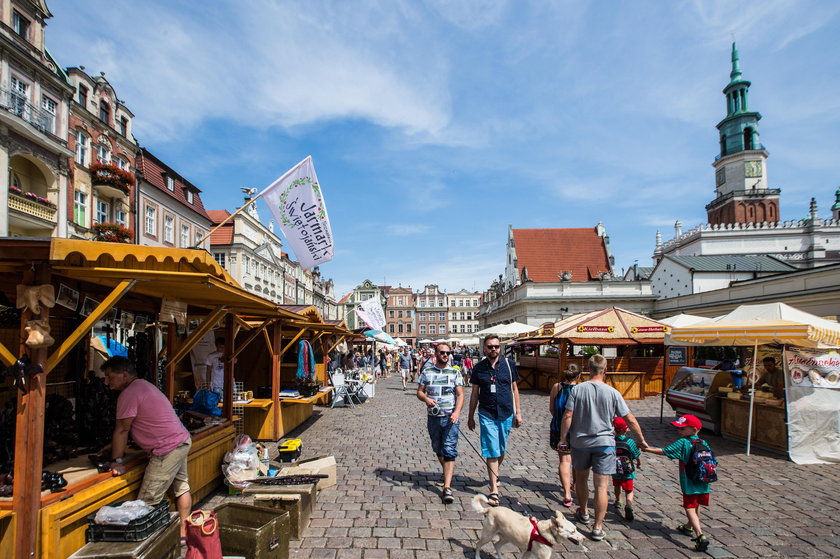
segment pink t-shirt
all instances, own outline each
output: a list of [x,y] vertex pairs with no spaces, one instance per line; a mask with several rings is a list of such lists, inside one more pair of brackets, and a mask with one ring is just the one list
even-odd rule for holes
[[143,449],[155,456],[162,456],[190,439],[190,435],[177,416],[167,397],[154,385],[142,379],[135,379],[118,396],[116,419],[134,418],[130,430],[133,440]]

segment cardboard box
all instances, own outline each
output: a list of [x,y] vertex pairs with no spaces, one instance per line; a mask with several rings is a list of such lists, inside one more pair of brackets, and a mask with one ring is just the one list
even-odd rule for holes
[[334,456],[321,456],[315,458],[307,459],[299,462],[293,466],[282,468],[278,474],[279,476],[292,475],[300,475],[313,474],[328,475],[328,477],[319,480],[317,484],[317,489],[321,490],[336,485],[336,462]]

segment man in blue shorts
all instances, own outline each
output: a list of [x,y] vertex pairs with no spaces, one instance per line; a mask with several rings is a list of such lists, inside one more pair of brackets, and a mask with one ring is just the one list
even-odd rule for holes
[[452,352],[448,344],[442,343],[436,347],[434,363],[422,370],[418,382],[417,397],[426,404],[428,412],[427,425],[433,449],[443,469],[444,485],[441,497],[444,504],[450,504],[455,500],[450,486],[454,472],[460,426],[459,419],[464,400],[463,379],[459,370],[449,365],[449,357]]
[[[605,538],[603,526],[609,499],[608,493],[612,475],[616,472],[615,436],[613,422],[615,417],[622,417],[630,428],[638,437],[639,448],[643,450],[648,447],[638,423],[618,391],[604,382],[607,365],[607,360],[601,355],[593,355],[588,362],[590,380],[577,385],[567,401],[561,424],[560,441],[565,441],[568,433],[570,443],[576,495],[579,506],[575,514],[577,521],[588,525],[590,517],[587,511],[589,470],[593,471],[595,518],[590,538],[599,542]],[[558,445],[562,449],[568,449],[567,445]]]
[[472,386],[468,422],[468,429],[475,430],[474,414],[477,407],[479,414],[482,454],[486,461],[489,480],[488,504],[492,506],[500,505],[498,484],[500,467],[504,459],[509,432],[512,426],[521,427],[522,421],[519,393],[517,385],[518,375],[515,364],[508,359],[500,356],[500,340],[498,336],[490,335],[484,339],[484,359],[474,366],[470,379]]

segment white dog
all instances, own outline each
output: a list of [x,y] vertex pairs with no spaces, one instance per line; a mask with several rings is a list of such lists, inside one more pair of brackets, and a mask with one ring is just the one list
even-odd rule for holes
[[472,509],[485,515],[482,532],[476,545],[475,554],[476,559],[480,559],[480,548],[491,541],[495,547],[497,559],[503,559],[501,548],[505,543],[512,543],[523,552],[522,558],[549,559],[552,553],[552,547],[565,538],[576,544],[581,544],[585,537],[578,532],[574,524],[566,519],[562,513],[558,511],[548,520],[538,521],[530,519],[508,508],[502,507],[483,507],[489,501],[484,495],[478,494],[472,499]]

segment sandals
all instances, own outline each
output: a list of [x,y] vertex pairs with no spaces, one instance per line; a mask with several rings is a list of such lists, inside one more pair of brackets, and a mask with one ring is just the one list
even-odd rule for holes
[[500,499],[499,494],[494,492],[489,494],[487,504],[492,507],[496,507],[500,505]]
[[702,534],[691,540],[695,542],[694,550],[704,552],[709,548],[710,543],[706,536]]
[[454,502],[454,497],[451,488],[445,486],[442,493],[442,502],[445,504],[450,504]]
[[577,508],[574,514],[577,521],[586,525],[591,519],[590,515],[587,513],[582,513],[582,508]]
[[573,500],[571,499],[563,499],[561,503],[563,507],[570,508],[573,504]]
[[688,524],[682,524],[677,527],[677,531],[687,536],[692,536],[694,535],[694,531],[692,527]]

